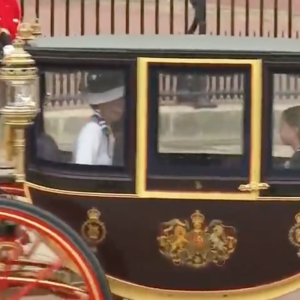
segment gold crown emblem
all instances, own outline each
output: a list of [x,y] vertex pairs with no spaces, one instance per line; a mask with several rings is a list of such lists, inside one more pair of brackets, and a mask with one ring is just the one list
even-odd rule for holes
[[196,210],[195,213],[194,212],[191,216],[191,219],[193,224],[202,224],[204,222],[205,218],[206,217],[202,214],[201,213],[199,210]]
[[93,208],[87,211],[88,219],[93,220],[97,220],[99,219],[101,214],[100,211],[95,208]]
[[295,217],[296,223],[300,223],[300,213],[299,213],[295,215]]

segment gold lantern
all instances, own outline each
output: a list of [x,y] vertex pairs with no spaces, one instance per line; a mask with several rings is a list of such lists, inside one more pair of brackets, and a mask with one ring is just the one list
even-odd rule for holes
[[14,163],[15,171],[16,181],[21,182],[25,180],[25,168],[24,164],[25,154],[25,129],[32,121],[38,112],[37,93],[38,71],[36,67],[35,62],[27,51],[24,50],[25,42],[29,41],[30,36],[27,25],[25,26],[20,25],[20,30],[16,40],[13,43],[14,49],[11,54],[4,56],[2,62],[2,66],[0,70],[0,78],[12,92],[13,96],[7,100],[6,106],[1,110],[1,114],[4,119],[5,133],[5,142],[6,158]]

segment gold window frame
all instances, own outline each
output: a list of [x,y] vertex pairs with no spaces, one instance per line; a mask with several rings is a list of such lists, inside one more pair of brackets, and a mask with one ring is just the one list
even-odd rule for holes
[[170,58],[138,58],[137,69],[137,118],[138,122],[137,131],[137,144],[136,167],[136,192],[139,197],[144,198],[173,199],[202,200],[257,200],[259,196],[259,189],[254,189],[249,191],[240,192],[237,186],[237,193],[203,192],[186,192],[150,191],[146,190],[147,168],[147,148],[148,138],[147,129],[148,115],[148,67],[150,63],[171,64],[188,64],[195,65],[208,64],[224,66],[225,65],[243,65],[247,64],[251,66],[251,138],[250,161],[250,172],[249,177],[251,186],[258,186],[260,182],[261,148],[261,127],[262,105],[262,60],[236,59],[192,59]]

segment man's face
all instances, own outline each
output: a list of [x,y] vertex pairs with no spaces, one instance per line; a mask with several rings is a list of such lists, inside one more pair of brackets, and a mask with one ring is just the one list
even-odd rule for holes
[[125,103],[123,98],[120,98],[120,99],[106,103],[100,105],[100,109],[101,113],[106,121],[110,123],[116,122],[120,120],[123,116],[125,108]]
[[280,136],[283,143],[283,144],[291,146],[289,145],[291,145],[295,142],[294,141],[298,139],[298,129],[294,127],[289,126],[286,122],[282,119],[280,123]]

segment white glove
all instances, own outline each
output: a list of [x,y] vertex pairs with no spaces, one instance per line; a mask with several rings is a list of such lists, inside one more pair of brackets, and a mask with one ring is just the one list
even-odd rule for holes
[[5,56],[8,55],[10,55],[14,50],[14,46],[10,45],[7,45],[3,47],[3,52]]

